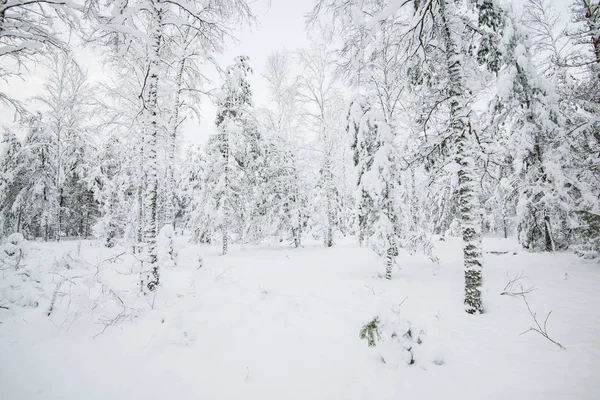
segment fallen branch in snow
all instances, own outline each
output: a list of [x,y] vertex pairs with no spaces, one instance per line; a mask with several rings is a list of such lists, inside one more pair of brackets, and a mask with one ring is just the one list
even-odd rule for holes
[[100,332],[93,336],[93,338],[95,338],[101,335],[111,326],[113,326],[117,324],[128,317],[127,316],[125,309],[122,310],[116,317],[112,318],[107,318],[100,320],[100,322],[104,327]]
[[100,265],[101,264],[102,264],[108,261],[108,262],[113,263],[120,257],[126,254],[126,252],[123,252],[118,254],[101,261]]
[[512,277],[507,272],[506,274],[509,280],[504,289],[501,295],[518,296],[524,296],[537,289],[535,287],[531,286],[526,289],[523,286],[521,282],[524,277],[522,272]]
[[398,307],[401,307],[407,299],[409,297],[407,296],[406,296],[399,305]]
[[553,310],[548,313],[544,321],[543,326],[538,322],[536,313],[532,312],[528,302],[527,301],[526,296],[522,296],[525,303],[529,312],[533,319],[537,327],[532,327],[525,331],[519,335],[522,335],[531,331],[537,332],[551,342],[558,346],[562,349],[566,349],[563,345],[549,337],[547,330],[547,322]]

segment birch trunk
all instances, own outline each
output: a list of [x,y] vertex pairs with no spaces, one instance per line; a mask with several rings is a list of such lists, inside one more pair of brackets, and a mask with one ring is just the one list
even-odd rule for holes
[[157,251],[157,191],[158,187],[157,166],[157,138],[159,133],[158,119],[158,96],[160,49],[162,38],[162,2],[154,1],[152,11],[152,30],[150,44],[149,66],[147,83],[148,87],[145,102],[146,110],[148,117],[148,126],[144,139],[144,147],[146,158],[146,178],[147,182],[145,198],[145,230],[146,257],[147,267],[145,281],[145,290],[155,291],[159,283],[159,271]]
[[456,150],[455,160],[459,167],[458,176],[459,208],[463,241],[463,251],[465,274],[465,308],[468,313],[478,314],[483,312],[481,293],[483,260],[481,242],[481,217],[479,211],[479,189],[477,183],[475,167],[475,135],[472,131],[467,120],[466,102],[464,96],[465,90],[461,59],[461,38],[459,34],[462,29],[462,22],[458,17],[452,0],[441,0],[440,7],[442,26],[445,42],[446,66],[449,78],[450,109],[451,127],[455,138]]
[[229,214],[229,141],[228,143],[229,138],[226,131],[227,127],[225,126],[221,126],[222,132],[222,143],[221,141],[222,149],[221,149],[224,165],[224,182],[223,191],[222,210],[223,214],[222,229],[222,254],[226,256],[228,249],[228,236]]
[[324,169],[324,183],[326,194],[326,203],[327,225],[325,235],[325,247],[333,247],[333,227],[334,223],[333,204],[332,188],[333,184],[332,180],[331,165],[330,157],[327,152],[325,156]]
[[143,144],[139,149],[140,155],[139,163],[141,167],[139,171],[138,183],[137,192],[137,217],[135,231],[135,237],[134,252],[141,253],[142,251],[142,245],[144,241],[144,203],[144,189],[143,185],[144,177],[144,157]]

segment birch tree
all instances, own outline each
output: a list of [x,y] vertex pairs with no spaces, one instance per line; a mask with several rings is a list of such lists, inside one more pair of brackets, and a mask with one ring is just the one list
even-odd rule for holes
[[267,82],[270,93],[271,106],[262,110],[263,121],[262,125],[269,136],[270,156],[267,193],[271,194],[268,201],[271,206],[269,212],[270,225],[275,225],[275,235],[286,232],[291,236],[294,247],[300,247],[309,212],[308,203],[307,185],[302,172],[302,162],[306,157],[302,149],[303,142],[300,138],[300,134],[304,120],[302,114],[297,111],[301,107],[298,89],[298,79],[292,70],[293,66],[293,59],[291,54],[283,51],[279,51],[270,55],[267,61],[264,76]]
[[298,56],[299,64],[303,71],[299,81],[299,90],[300,98],[305,107],[305,113],[312,130],[316,136],[316,144],[314,148],[318,154],[319,178],[316,187],[316,192],[320,201],[316,208],[323,210],[324,218],[322,238],[325,246],[330,248],[334,243],[334,233],[338,224],[340,204],[340,194],[338,180],[335,175],[336,165],[339,160],[336,153],[339,148],[343,113],[340,101],[341,97],[333,71],[333,54],[324,44],[314,43],[312,49],[299,51]]
[[[420,60],[423,69],[428,70],[441,65],[444,79],[443,96],[436,104],[434,111],[442,109],[447,113],[446,129],[441,138],[433,144],[434,148],[446,147],[446,157],[452,158],[458,181],[458,214],[461,224],[465,274],[465,310],[475,314],[483,312],[481,293],[483,258],[481,247],[481,220],[479,199],[480,193],[478,172],[476,166],[479,148],[470,100],[467,94],[474,89],[469,79],[476,76],[475,69],[477,65],[475,55],[467,46],[474,40],[476,49],[491,48],[497,39],[497,27],[490,18],[497,10],[492,0],[486,0],[475,4],[478,18],[474,20],[466,5],[452,0],[427,1],[383,2],[376,12],[362,14],[364,3],[352,1],[335,2],[323,0],[318,2],[313,12],[315,19],[320,13],[328,12],[341,21],[345,20],[363,27],[363,46],[369,46],[384,21],[397,15],[404,16],[406,24],[396,38],[405,43],[409,60]],[[485,63],[490,71],[497,70],[492,53],[488,51]],[[342,27],[342,35],[346,32]]]
[[111,1],[107,5],[107,9],[99,9],[98,17],[101,22],[99,28],[101,32],[106,32],[108,36],[100,35],[108,46],[116,44],[121,51],[130,46],[139,46],[147,49],[143,59],[146,67],[146,73],[141,95],[143,102],[142,120],[144,163],[144,207],[145,221],[144,225],[145,263],[144,281],[142,285],[145,291],[153,292],[159,284],[159,270],[156,240],[158,231],[157,220],[159,183],[158,144],[167,127],[167,117],[159,106],[161,83],[165,81],[164,72],[161,68],[161,57],[167,53],[167,48],[180,29],[188,29],[210,42],[214,41],[211,50],[220,50],[236,23],[248,21],[253,16],[244,0],[229,0],[212,4],[208,8],[194,1],[139,0],[134,2]]

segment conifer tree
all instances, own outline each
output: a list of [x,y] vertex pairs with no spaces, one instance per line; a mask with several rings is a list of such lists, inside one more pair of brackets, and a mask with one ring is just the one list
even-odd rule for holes
[[243,123],[248,121],[244,119],[247,108],[252,106],[252,94],[247,78],[251,70],[246,56],[239,56],[234,60],[234,64],[227,69],[225,79],[217,106],[218,106],[216,122],[218,133],[215,141],[220,157],[219,166],[215,169],[219,172],[218,185],[214,194],[217,199],[217,208],[220,214],[220,224],[222,235],[222,253],[227,255],[229,235],[234,211],[241,212],[240,207],[234,210],[235,203],[235,198],[241,196],[238,177],[240,173],[239,168],[246,167],[244,161],[231,145],[239,145],[241,140],[241,130],[248,128]]

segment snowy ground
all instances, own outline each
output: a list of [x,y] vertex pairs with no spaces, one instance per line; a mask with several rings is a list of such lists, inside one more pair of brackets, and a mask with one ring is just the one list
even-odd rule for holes
[[[92,242],[51,244],[31,243],[20,270],[44,270],[26,297],[38,296],[39,307],[0,309],[0,400],[27,399],[306,399],[600,399],[600,265],[595,260],[584,260],[570,254],[528,254],[510,240],[486,239],[484,298],[486,314],[475,317],[462,312],[462,279],[460,242],[456,239],[438,243],[436,250],[441,262],[434,264],[425,257],[402,255],[393,282],[377,277],[383,271],[370,251],[349,244],[327,249],[315,245],[300,249],[273,247],[233,249],[229,256],[218,256],[218,249],[187,244],[180,237],[179,266],[162,271],[163,286],[148,312],[129,290],[138,278],[130,273],[134,257],[126,255],[110,260],[124,249],[101,249]],[[565,351],[533,331],[520,336],[534,323],[522,298],[501,295],[508,278],[524,271],[523,286],[538,288],[526,297],[541,321],[553,309],[548,325],[549,336],[566,347]],[[421,332],[421,344],[413,344],[414,366],[404,363],[406,349],[389,337],[393,330],[409,324],[413,332]],[[383,324],[382,341],[374,349],[358,338],[360,328],[378,315]],[[119,322],[105,329],[106,318],[120,315],[124,301],[127,308]],[[56,284],[61,283],[51,315],[46,316]],[[198,270],[198,255],[203,254],[204,266]],[[5,270],[3,291],[10,291]],[[87,263],[71,261],[82,257]],[[24,304],[31,299],[16,299]]]

